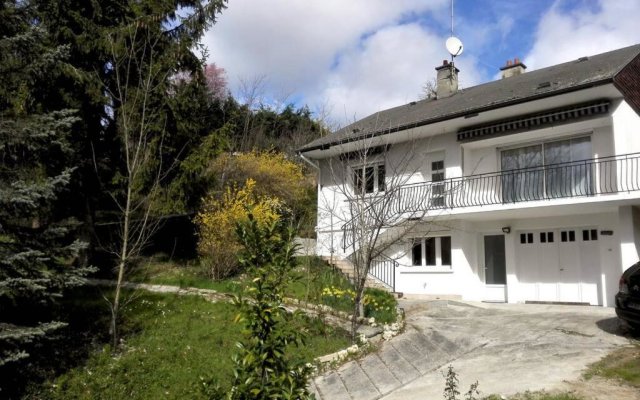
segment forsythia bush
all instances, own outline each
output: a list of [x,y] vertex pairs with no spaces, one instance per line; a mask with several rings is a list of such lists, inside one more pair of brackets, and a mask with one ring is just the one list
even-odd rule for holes
[[267,226],[281,219],[282,203],[278,198],[256,194],[256,182],[248,178],[242,188],[228,186],[221,199],[212,194],[204,200],[202,208],[195,219],[199,232],[198,250],[203,259],[203,263],[207,266],[207,274],[213,279],[223,279],[238,272],[237,255],[242,247],[236,238],[235,231],[238,223],[246,222],[248,208],[252,213],[253,217],[260,226]]
[[233,154],[223,154],[216,159],[212,166],[215,175],[226,185],[240,185],[248,179],[253,179],[256,183],[253,189],[255,194],[259,196],[265,196],[276,197],[291,207],[301,200],[306,195],[305,188],[309,185],[312,189],[314,184],[306,179],[301,166],[287,158],[284,153],[251,151],[247,153]]

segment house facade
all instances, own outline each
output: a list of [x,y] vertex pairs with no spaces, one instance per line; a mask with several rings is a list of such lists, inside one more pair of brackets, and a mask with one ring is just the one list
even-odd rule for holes
[[530,72],[516,59],[503,67],[503,79],[458,91],[456,66],[445,61],[438,69],[437,96],[377,113],[300,148],[300,155],[319,169],[318,192],[317,254],[347,259],[364,244],[358,237],[370,218],[378,218],[376,244],[383,247],[384,260],[377,260],[370,272],[393,290],[410,294],[455,295],[467,300],[509,302],[555,302],[612,306],[621,273],[639,260],[640,249],[640,44]]

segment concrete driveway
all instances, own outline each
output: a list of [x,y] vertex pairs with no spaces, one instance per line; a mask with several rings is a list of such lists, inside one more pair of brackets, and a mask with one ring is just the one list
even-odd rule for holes
[[478,381],[483,395],[494,394],[510,395],[528,390],[552,389],[561,387],[564,381],[577,379],[586,365],[597,360],[616,347],[628,344],[629,340],[619,334],[614,309],[597,307],[544,305],[513,305],[444,301],[428,302],[416,300],[401,300],[401,306],[406,310],[407,324],[405,333],[383,344],[380,350],[356,362],[349,362],[338,369],[315,379],[313,387],[317,398],[334,400],[347,399],[441,399],[445,382],[443,374],[448,365],[453,365],[460,379],[460,391],[464,394],[472,382]]

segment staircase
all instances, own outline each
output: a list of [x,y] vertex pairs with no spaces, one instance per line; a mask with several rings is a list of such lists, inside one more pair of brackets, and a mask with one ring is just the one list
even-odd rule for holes
[[[365,288],[373,288],[385,290],[392,293],[395,293],[394,277],[392,276],[395,265],[391,266],[393,272],[385,274],[388,275],[386,280],[384,274],[376,273],[377,272],[382,272],[383,267],[379,263],[372,265],[371,270],[366,279],[365,284]],[[354,266],[348,259],[339,259],[335,257],[331,261],[331,257],[325,256],[321,258],[341,272],[349,281],[353,283],[355,278],[354,275]]]

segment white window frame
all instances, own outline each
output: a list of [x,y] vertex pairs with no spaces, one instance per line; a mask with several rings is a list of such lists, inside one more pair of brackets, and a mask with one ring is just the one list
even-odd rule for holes
[[[449,235],[442,235],[438,236],[417,237],[411,239],[410,259],[410,265],[414,267],[443,268],[451,268],[453,263],[452,256],[452,237]],[[435,264],[427,264],[426,243],[427,239],[434,239],[435,243]],[[449,252],[450,264],[443,264],[442,259],[442,238],[449,238]],[[413,249],[417,242],[420,242],[421,252],[421,260],[419,265],[414,264]]]
[[[363,164],[356,164],[349,167],[350,172],[351,186],[354,194],[369,196],[384,192],[386,189],[386,166],[384,161],[379,161]],[[366,168],[373,168],[373,189],[370,193],[366,191]],[[362,192],[358,193],[357,187],[355,179],[355,174],[359,171],[361,172],[362,186]],[[380,186],[379,175],[380,167],[384,169],[384,186],[381,190]]]

